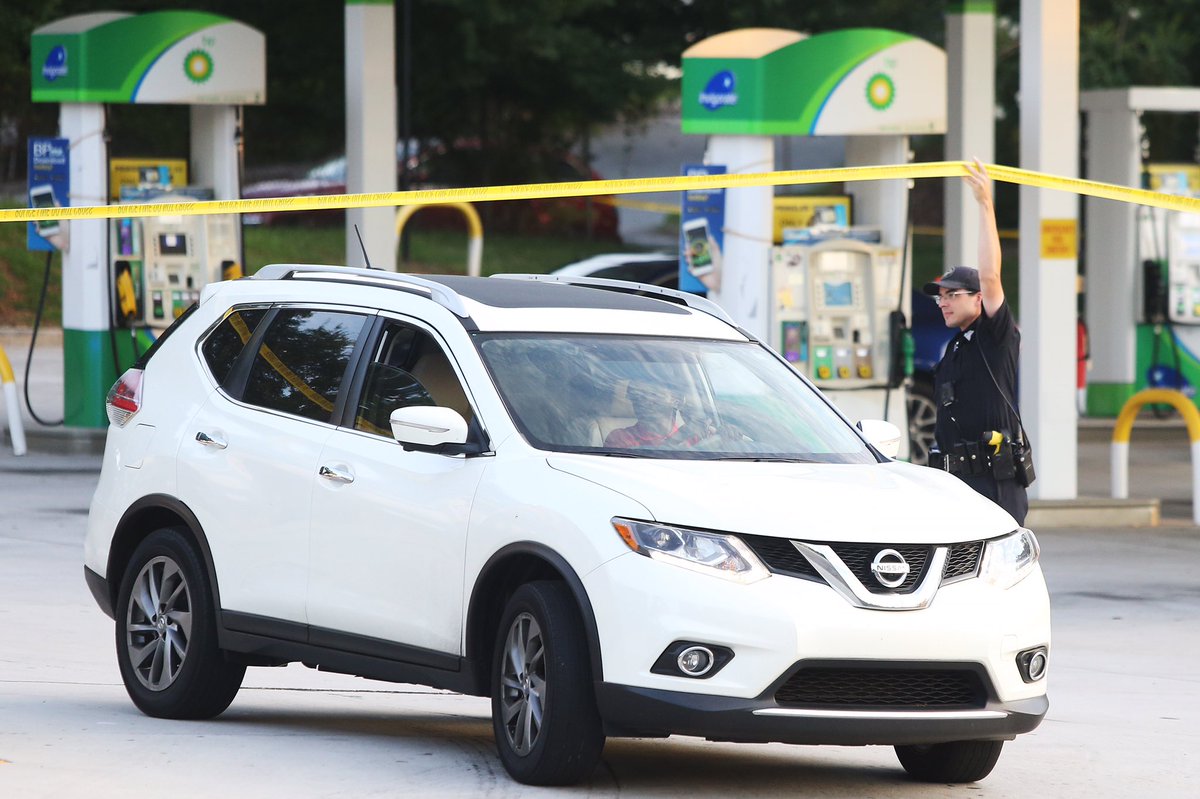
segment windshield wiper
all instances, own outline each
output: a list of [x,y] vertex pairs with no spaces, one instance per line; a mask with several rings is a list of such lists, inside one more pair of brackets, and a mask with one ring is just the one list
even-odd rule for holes
[[778,456],[725,456],[714,459],[722,461],[757,462],[803,463],[808,464],[823,462],[817,459],[796,457]]
[[585,454],[615,457],[636,458],[647,459],[657,457],[653,455],[626,450],[602,449],[598,448],[596,449],[578,449],[564,450],[564,452],[571,454]]

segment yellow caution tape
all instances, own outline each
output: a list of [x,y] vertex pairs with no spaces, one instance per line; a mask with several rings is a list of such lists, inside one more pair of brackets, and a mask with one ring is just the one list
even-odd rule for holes
[[[120,204],[113,206],[86,206],[0,210],[0,222],[20,222],[129,217],[179,216],[400,206],[455,202],[486,202],[508,200],[616,195],[641,193],[882,180],[956,177],[966,175],[966,161],[950,161],[908,164],[752,173],[624,179],[511,185],[487,187],[434,189],[394,192],[232,200]],[[989,164],[986,169],[994,180],[1186,212],[1200,212],[1200,200],[1087,180],[1067,178],[1017,168]]]

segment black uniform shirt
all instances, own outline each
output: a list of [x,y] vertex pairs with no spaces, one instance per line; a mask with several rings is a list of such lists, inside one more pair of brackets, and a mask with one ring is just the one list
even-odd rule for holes
[[[949,453],[958,442],[978,442],[984,431],[1003,429],[1010,438],[1015,438],[1018,432],[1018,420],[1008,403],[1016,404],[1015,392],[1020,336],[1006,301],[991,318],[984,310],[966,331],[960,331],[949,344],[935,372],[935,400],[937,404],[936,439],[941,451]],[[947,392],[946,386],[952,386],[952,395]]]

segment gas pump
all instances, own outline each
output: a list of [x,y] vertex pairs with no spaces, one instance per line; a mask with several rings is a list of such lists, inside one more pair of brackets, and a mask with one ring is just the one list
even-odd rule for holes
[[[59,104],[59,135],[70,142],[70,205],[91,205],[118,200],[136,202],[207,199],[234,200],[240,197],[242,106],[266,102],[266,51],[264,34],[242,23],[207,12],[163,11],[142,14],[98,12],[65,17],[34,30],[30,45],[31,100]],[[240,227],[236,216],[72,220],[70,247],[63,252],[64,414],[68,427],[105,427],[104,396],[117,377],[153,341],[151,331],[164,328],[196,298],[204,285],[236,270],[241,260]],[[189,106],[190,146],[186,159],[110,159],[107,105],[171,104]],[[119,187],[131,183],[140,193],[126,195]],[[116,330],[129,330],[130,336],[117,336]]]
[[900,249],[849,239],[834,239],[811,245],[784,245],[773,248],[771,273],[774,321],[770,343],[795,367],[827,391],[888,387],[894,375],[893,360],[894,335],[892,317],[901,300],[902,264]]
[[[1200,364],[1194,354],[1200,352],[1200,234],[1197,216],[1087,198],[1085,223],[1086,313],[1091,359],[1086,396],[1088,415],[1116,417],[1136,391],[1150,386],[1177,388],[1189,394],[1200,381]],[[1200,194],[1200,168],[1193,164],[1147,164],[1144,155],[1150,151],[1141,117],[1148,113],[1200,113],[1200,87],[1128,87],[1081,92],[1079,101],[1086,116],[1086,177],[1104,182],[1194,196]]]
[[[1139,207],[1137,218],[1137,248],[1141,267],[1142,315],[1138,339],[1139,373],[1146,386],[1176,389],[1194,397],[1197,365],[1191,355],[1200,343],[1200,331],[1188,328],[1200,324],[1200,216],[1148,207]],[[1193,165],[1150,164],[1145,167],[1144,183],[1152,190],[1187,196],[1200,194],[1200,169]]]
[[[162,329],[168,326],[199,298],[200,290],[208,283],[241,276],[239,234],[236,215],[208,216],[167,216],[142,219],[124,218],[113,220],[110,240],[115,244],[111,263],[114,291],[114,323],[117,327]],[[169,193],[159,198],[160,202],[178,202],[187,198]]]

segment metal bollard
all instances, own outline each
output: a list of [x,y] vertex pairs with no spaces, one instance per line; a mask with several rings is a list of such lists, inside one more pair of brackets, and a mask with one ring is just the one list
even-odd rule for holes
[[1112,498],[1128,499],[1129,444],[1132,428],[1141,407],[1148,404],[1169,404],[1177,410],[1186,422],[1189,437],[1192,465],[1192,487],[1193,521],[1200,526],[1200,413],[1192,402],[1180,391],[1168,389],[1146,389],[1136,393],[1123,405],[1114,427],[1111,448],[1111,488]]
[[15,379],[12,368],[4,349],[0,345],[0,384],[2,384],[5,400],[8,424],[11,433],[14,455],[21,456],[26,453],[26,443],[17,395]]

